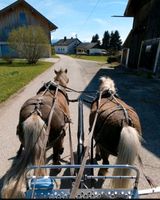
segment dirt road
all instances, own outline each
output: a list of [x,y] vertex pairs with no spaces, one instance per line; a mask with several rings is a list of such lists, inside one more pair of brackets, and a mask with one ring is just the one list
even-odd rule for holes
[[[24,88],[4,103],[0,105],[0,139],[1,143],[0,148],[0,159],[1,163],[0,168],[0,177],[2,178],[11,164],[13,158],[16,154],[16,152],[19,147],[19,142],[16,136],[16,128],[18,121],[18,116],[20,108],[24,101],[35,94],[45,81],[53,80],[53,69],[66,68],[68,69],[70,81],[68,86],[77,90],[96,90],[98,86],[98,80],[100,76],[107,75],[114,79],[117,86],[119,96],[129,104],[135,108],[139,114],[142,125],[144,142],[143,143],[142,156],[144,164],[144,172],[153,179],[156,184],[160,186],[160,138],[160,90],[160,80],[150,79],[143,76],[138,76],[125,70],[108,68],[106,64],[103,65],[95,62],[79,60],[75,60],[67,56],[61,56],[61,59],[57,60],[53,60],[55,65],[32,81]],[[77,149],[77,132],[78,110],[78,103],[70,103],[70,107],[72,122],[73,122],[71,126],[74,146],[74,153]],[[68,137],[65,138],[65,151],[62,156],[62,163],[70,162],[70,154],[68,146]],[[84,122],[85,134],[88,134],[88,119],[89,109],[87,105],[84,105]],[[148,188],[150,187],[141,173],[139,189]],[[72,92],[73,93],[69,93],[69,99],[76,99],[80,94]],[[110,157],[110,161],[113,165],[114,157]],[[157,195],[147,196],[147,198],[152,197],[157,198]]]

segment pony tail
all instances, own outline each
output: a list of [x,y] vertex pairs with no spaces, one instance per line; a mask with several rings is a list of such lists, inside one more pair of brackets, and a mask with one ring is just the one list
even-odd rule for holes
[[46,133],[46,126],[44,122],[41,118],[40,116],[35,113],[33,113],[28,119],[24,121],[23,125],[24,137],[25,144],[24,146],[28,148],[25,148],[25,156],[27,159],[25,164],[30,163],[33,165],[41,165],[45,164],[45,152],[48,139],[47,137],[46,139],[47,134]]
[[[43,120],[40,117],[40,116],[35,113],[32,114],[32,115],[23,122],[23,127],[25,146],[24,151],[22,155],[19,159],[14,161],[11,167],[8,171],[4,180],[3,187],[1,191],[1,197],[4,198],[24,198],[24,194],[26,190],[26,181],[25,183],[26,173],[27,167],[31,165],[44,165],[45,163],[45,151],[47,143],[46,132],[46,127]],[[35,171],[35,175],[42,175],[40,176],[46,175],[46,171],[43,169],[39,169]]]
[[[137,155],[139,155],[139,151],[141,146],[140,138],[141,139],[136,129],[130,126],[126,126],[122,128],[120,135],[120,140],[118,148],[118,154],[116,162],[116,164],[125,164],[132,165]],[[113,179],[111,180],[111,184],[113,188],[128,188],[129,186],[129,179],[123,178],[125,179]],[[115,168],[113,172],[113,176],[129,176],[131,172],[131,170],[122,168],[123,169],[117,168]]]

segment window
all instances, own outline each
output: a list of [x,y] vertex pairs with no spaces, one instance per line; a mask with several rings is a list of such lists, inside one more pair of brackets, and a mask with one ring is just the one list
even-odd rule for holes
[[20,24],[22,25],[26,25],[26,16],[24,12],[20,12],[19,16]]

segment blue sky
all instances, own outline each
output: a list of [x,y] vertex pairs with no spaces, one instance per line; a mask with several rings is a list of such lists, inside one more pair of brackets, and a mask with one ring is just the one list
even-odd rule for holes
[[[91,42],[92,36],[98,33],[100,40],[102,39],[105,31],[109,31],[109,32],[117,30],[119,31],[123,43],[132,27],[133,22],[133,18],[115,17],[110,16],[117,15],[123,15],[127,4],[129,0],[25,0],[48,19],[55,24],[59,28],[54,32],[52,32],[52,39],[61,39],[65,36],[68,38],[73,37],[77,34],[78,39],[79,39],[83,42]],[[14,0],[0,0],[0,9],[1,9],[16,1]]]

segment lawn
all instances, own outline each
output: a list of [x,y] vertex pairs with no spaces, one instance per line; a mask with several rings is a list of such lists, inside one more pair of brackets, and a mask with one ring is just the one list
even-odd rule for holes
[[107,56],[95,56],[89,55],[91,56],[85,55],[69,55],[73,58],[76,58],[81,59],[90,60],[94,61],[107,63]]
[[10,96],[16,92],[21,88],[27,84],[38,75],[45,71],[46,70],[53,65],[53,63],[47,62],[39,62],[35,65],[36,64],[32,65],[26,64],[25,61],[19,61],[15,60],[12,64],[8,64],[5,62],[1,60],[0,61],[0,103],[4,101]]

